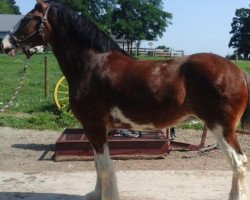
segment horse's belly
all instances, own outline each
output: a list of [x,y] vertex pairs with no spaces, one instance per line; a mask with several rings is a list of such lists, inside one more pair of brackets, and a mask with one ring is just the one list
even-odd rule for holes
[[160,128],[155,126],[154,125],[153,123],[145,123],[139,122],[141,123],[135,122],[129,118],[125,116],[121,110],[117,107],[116,107],[111,110],[110,115],[112,119],[111,122],[111,127],[109,128],[122,128],[136,130],[155,130]]
[[[189,115],[181,116],[180,116],[176,118],[167,118],[164,120],[160,122],[156,125],[151,122],[152,123],[143,123],[143,119],[139,122],[134,121],[128,117],[123,114],[122,110],[121,110],[117,107],[115,107],[111,110],[110,114],[111,120],[110,127],[108,128],[121,129],[128,129],[145,131],[148,130],[148,131],[153,130],[160,130],[178,125],[185,123],[187,123],[198,119],[194,116]],[[156,121],[157,121],[157,119],[153,119]]]

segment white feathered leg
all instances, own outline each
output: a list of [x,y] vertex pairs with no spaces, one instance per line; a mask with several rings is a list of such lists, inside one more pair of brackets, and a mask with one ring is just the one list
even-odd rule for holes
[[87,200],[101,200],[102,190],[102,186],[100,174],[98,170],[97,163],[95,159],[95,167],[97,175],[97,179],[95,189],[94,191],[87,194],[84,199]]
[[247,158],[245,154],[241,154],[239,153],[225,140],[224,135],[224,131],[222,126],[216,126],[216,128],[212,130],[211,130],[215,136],[221,148],[227,157],[228,160],[231,166],[233,171],[232,186],[229,197],[229,200],[249,200],[246,179],[246,174]]
[[115,171],[114,170],[112,161],[109,154],[109,148],[107,144],[104,144],[104,150],[103,154],[100,154],[95,152],[95,158],[96,164],[97,174],[99,174],[99,179],[97,179],[99,183],[97,183],[98,188],[102,187],[101,188],[101,200],[119,200],[118,188],[117,187]]

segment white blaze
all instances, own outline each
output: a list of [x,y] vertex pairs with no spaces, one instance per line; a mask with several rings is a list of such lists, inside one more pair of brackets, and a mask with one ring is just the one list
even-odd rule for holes
[[4,38],[2,42],[3,46],[3,49],[12,49],[16,47],[11,43],[11,38],[10,34],[7,34]]
[[[8,34],[3,38],[2,45],[3,43],[3,49],[10,49],[17,48],[13,45],[15,44],[12,44],[11,40],[11,36],[12,35]],[[11,33],[15,33],[19,27],[21,22],[21,19],[10,31]]]

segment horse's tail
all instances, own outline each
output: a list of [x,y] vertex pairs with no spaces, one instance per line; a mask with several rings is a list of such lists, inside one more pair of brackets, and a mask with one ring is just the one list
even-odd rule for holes
[[247,103],[246,108],[241,119],[241,125],[243,132],[245,129],[250,130],[250,80],[249,76],[245,73],[244,72],[246,83],[247,83],[248,95]]

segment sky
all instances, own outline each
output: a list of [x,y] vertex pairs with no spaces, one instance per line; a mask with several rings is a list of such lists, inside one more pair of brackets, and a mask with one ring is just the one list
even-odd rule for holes
[[[232,20],[235,15],[235,10],[239,8],[248,8],[250,3],[249,0],[163,0],[165,11],[172,13],[173,16],[172,23],[166,30],[162,38],[158,38],[158,40],[153,42],[153,47],[156,47],[160,45],[164,45],[176,50],[184,50],[186,56],[187,55],[202,52],[210,52],[225,56],[232,53],[234,49],[229,49],[228,44],[232,35],[228,34],[231,30],[231,26]],[[19,7],[22,14],[25,14],[33,8],[35,4],[36,0],[16,0],[16,2]],[[143,42],[142,47],[149,47],[148,42]]]

